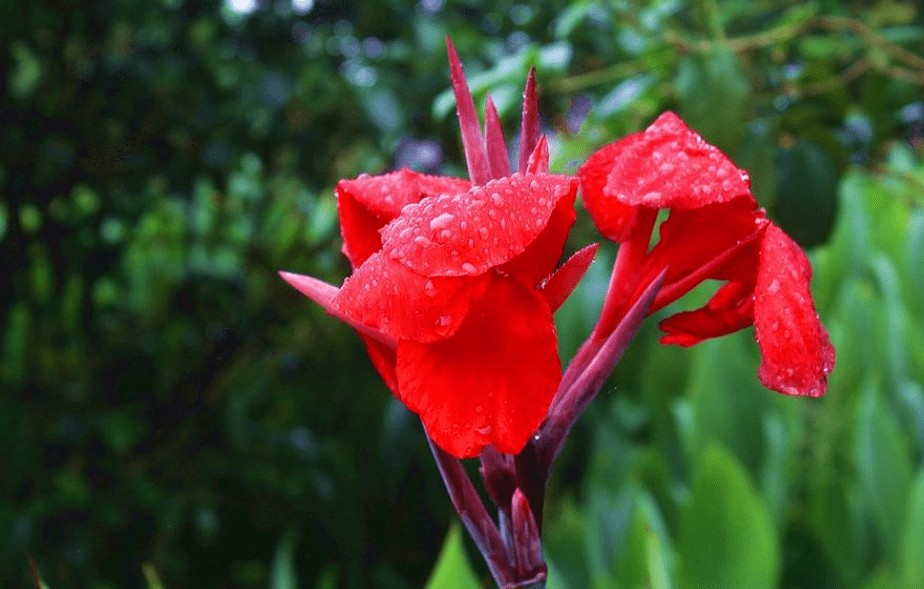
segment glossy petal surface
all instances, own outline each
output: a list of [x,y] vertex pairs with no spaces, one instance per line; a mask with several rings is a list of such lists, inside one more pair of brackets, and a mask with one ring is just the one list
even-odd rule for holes
[[515,174],[471,189],[468,193],[427,198],[418,204],[405,207],[400,216],[382,230],[383,250],[386,254],[421,275],[433,277],[476,276],[507,262],[523,252],[546,227],[559,201],[574,195],[572,178],[555,175],[525,175]]
[[766,387],[790,395],[822,396],[826,390],[827,376],[834,367],[835,354],[828,335],[815,310],[810,291],[811,267],[808,259],[800,247],[779,228],[772,224],[766,231],[760,250],[760,263],[755,290],[754,311],[755,334],[762,356],[758,377]]
[[361,323],[399,339],[408,339],[423,342],[430,342],[449,337],[459,328],[474,298],[480,297],[489,277],[429,277],[420,275],[380,252],[373,255],[348,278],[331,304],[335,309]]
[[739,168],[716,147],[704,141],[701,136],[693,131],[673,112],[663,114],[643,132],[630,135],[617,142],[618,148],[608,152],[613,164],[603,189],[604,197],[617,200],[623,204],[656,208],[697,208],[713,203],[726,202],[739,197],[750,195],[750,180],[748,174]]
[[612,241],[621,243],[628,237],[634,227],[636,219],[636,207],[624,204],[603,194],[610,173],[623,149],[619,142],[607,145],[595,152],[577,171],[582,199],[596,226],[603,236]]
[[470,188],[470,183],[462,179],[422,174],[406,169],[378,176],[363,176],[350,180],[341,180],[336,187],[336,191],[343,244],[343,252],[355,268],[362,264],[368,257],[381,248],[380,229],[390,221],[398,216],[405,205],[419,202],[423,197],[464,192]]
[[482,298],[473,304],[464,322],[452,337],[431,344],[403,341],[398,344],[397,375],[401,400],[413,411],[420,415],[428,433],[440,447],[459,458],[476,456],[486,444],[492,444],[500,451],[512,454],[518,453],[544,418],[556,390],[561,374],[551,313],[541,295],[511,279],[494,275]]
[[688,347],[707,339],[730,334],[750,326],[753,322],[753,284],[738,282],[731,282],[722,286],[704,307],[696,310],[678,313],[660,322],[658,327],[667,334],[659,340],[664,344],[678,345]]

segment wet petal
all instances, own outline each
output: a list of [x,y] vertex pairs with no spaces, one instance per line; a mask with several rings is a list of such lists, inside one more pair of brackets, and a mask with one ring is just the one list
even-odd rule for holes
[[470,90],[459,58],[451,41],[447,35],[446,42],[450,68],[450,75],[457,106],[457,111],[469,175],[472,182],[477,185],[481,185],[487,182],[491,177],[491,172],[478,117]]
[[[535,78],[535,68],[531,67],[528,76],[525,88],[521,121],[521,135],[518,170],[522,173],[526,173],[529,156],[539,140],[539,122],[538,103]],[[547,167],[542,171],[549,171]]]
[[766,231],[762,241],[755,293],[754,310],[755,335],[763,357],[757,376],[766,387],[790,395],[820,396],[825,393],[828,375],[834,367],[835,353],[827,333],[818,316],[811,296],[810,283],[812,272],[809,261],[802,249],[778,227],[771,225]]
[[485,145],[491,172],[491,178],[499,178],[510,175],[511,171],[507,146],[499,116],[489,92],[486,99],[485,126]]
[[716,147],[707,143],[675,114],[667,111],[643,132],[632,134],[595,152],[578,171],[583,199],[598,229],[609,239],[619,242],[625,241],[633,229],[635,221],[635,207],[695,209],[709,204],[726,202],[742,197],[752,200],[749,175],[739,168]]
[[401,400],[413,411],[419,414],[429,435],[442,449],[459,458],[476,456],[486,444],[493,444],[500,452],[517,454],[542,421],[555,393],[561,374],[551,313],[541,295],[508,278],[495,275],[482,298],[473,304],[464,323],[452,337],[430,344],[402,341],[398,344],[397,373]]
[[522,175],[518,173],[509,177],[493,180],[484,186],[473,187],[468,193],[427,198],[416,205],[407,205],[400,216],[382,230],[383,250],[389,257],[402,263],[419,274],[429,276],[476,276],[507,262],[523,252],[548,225],[553,212],[561,200],[569,201],[574,198],[575,187],[570,177],[554,175]]
[[554,209],[546,227],[526,249],[523,253],[501,267],[502,271],[517,278],[524,284],[528,286],[537,286],[549,277],[563,254],[564,244],[576,218],[576,212],[574,206],[574,191],[572,191],[569,198],[562,198]]
[[616,158],[622,153],[622,147],[618,142],[606,146],[594,153],[577,171],[582,199],[596,226],[603,236],[610,240],[621,243],[627,239],[635,225],[636,217],[636,207],[624,204],[615,199],[604,195],[603,190],[610,172],[615,164]]
[[449,337],[459,328],[473,299],[481,295],[487,283],[487,276],[475,277],[428,277],[420,275],[379,252],[373,255],[349,277],[331,303],[333,309],[355,321],[398,339],[409,339],[422,342],[430,342]]
[[553,313],[567,300],[587,271],[594,259],[599,245],[595,243],[585,247],[574,254],[555,272],[543,286],[541,290],[547,301]]
[[341,180],[336,187],[336,191],[343,244],[343,252],[355,268],[362,264],[370,255],[381,248],[380,228],[398,216],[405,205],[418,202],[427,196],[465,192],[470,188],[470,183],[463,179],[422,174],[406,169],[378,176],[363,176],[350,180]]
[[661,321],[658,327],[667,334],[660,338],[662,344],[677,345],[687,347],[694,345],[706,339],[722,336],[744,329],[753,323],[753,297],[754,285],[743,282],[730,282],[720,288],[705,306],[696,310],[678,313]]

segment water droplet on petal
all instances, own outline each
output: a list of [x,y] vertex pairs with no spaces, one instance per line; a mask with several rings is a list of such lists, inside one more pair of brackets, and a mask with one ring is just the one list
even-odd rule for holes
[[475,275],[477,272],[477,268],[472,264],[467,262],[462,264],[461,268],[464,273],[471,275]]
[[449,225],[454,219],[454,215],[447,213],[443,213],[432,219],[429,223],[431,230],[435,230],[443,228]]
[[483,239],[487,239],[489,235],[489,231],[487,227],[483,226],[479,228],[479,234]]
[[437,334],[442,336],[448,334],[452,321],[451,316],[447,315],[441,315],[437,320],[435,325]]
[[427,280],[426,285],[425,283],[424,291],[427,296],[434,297],[436,294],[436,290],[432,280]]

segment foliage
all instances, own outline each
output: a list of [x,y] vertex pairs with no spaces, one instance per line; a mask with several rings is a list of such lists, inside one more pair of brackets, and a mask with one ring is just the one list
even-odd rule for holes
[[[791,587],[921,586],[924,424],[924,230],[921,149],[924,121],[921,13],[910,1],[749,3],[732,0],[617,2],[478,3],[473,0],[400,2],[267,1],[244,13],[216,0],[48,3],[18,0],[0,6],[0,71],[4,72],[0,150],[0,458],[0,580],[4,586],[30,586],[29,554],[49,587],[323,587],[420,587],[429,576],[451,514],[417,425],[378,383],[357,339],[296,296],[274,274],[281,267],[338,281],[347,268],[339,254],[332,186],[339,178],[405,165],[424,171],[461,174],[460,149],[448,99],[443,36],[451,33],[479,99],[490,90],[510,129],[525,71],[534,64],[558,169],[570,170],[597,146],[638,129],[669,107],[753,174],[757,196],[791,234],[816,249],[816,295],[840,355],[827,398],[817,403],[774,396],[756,386],[754,346],[745,336],[684,351],[655,345],[652,322],[613,376],[618,393],[602,397],[568,447],[549,506],[548,545],[559,586],[696,587],[695,550],[737,541],[708,524],[720,517],[740,523],[757,550],[725,573]],[[562,353],[570,354],[591,324],[600,286],[593,272],[559,316]],[[572,247],[595,240],[586,217]],[[731,503],[699,512],[720,491]]]

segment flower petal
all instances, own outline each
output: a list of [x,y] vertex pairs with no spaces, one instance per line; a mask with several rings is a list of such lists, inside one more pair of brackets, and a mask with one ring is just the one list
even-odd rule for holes
[[675,345],[689,347],[707,339],[726,335],[748,327],[753,323],[753,300],[754,284],[743,282],[731,282],[722,286],[704,307],[696,310],[680,312],[659,322],[659,328],[666,333],[659,341],[663,344]]
[[833,369],[835,362],[835,352],[828,335],[817,314],[811,297],[810,284],[812,272],[808,258],[799,246],[779,228],[771,224],[766,231],[761,244],[760,261],[755,291],[754,312],[755,335],[763,358],[757,375],[765,386],[782,393],[793,395],[821,396],[825,393],[828,375]]
[[485,146],[491,171],[491,178],[499,178],[510,175],[511,171],[507,146],[499,116],[489,92],[486,99],[485,120]]
[[378,176],[363,176],[350,180],[341,180],[335,190],[337,198],[344,254],[355,268],[362,264],[370,255],[381,248],[380,228],[398,216],[405,205],[418,202],[424,197],[442,194],[454,194],[467,191],[471,184],[464,179],[424,175],[404,168],[398,171]]
[[610,173],[623,149],[619,142],[608,145],[595,152],[578,170],[576,174],[579,180],[582,199],[596,226],[603,236],[610,240],[621,243],[628,238],[636,222],[636,207],[624,204],[615,199],[605,196],[603,191]]
[[539,122],[538,103],[535,78],[535,68],[531,66],[525,87],[521,122],[521,135],[518,170],[525,174],[529,157],[537,143],[539,139]]
[[629,205],[640,205],[656,208],[697,208],[708,204],[727,201],[750,194],[750,177],[716,147],[704,141],[700,135],[693,131],[674,113],[667,111],[643,132],[630,135],[617,142],[623,148],[614,155],[615,161],[604,188],[604,195]]
[[668,272],[665,284],[651,310],[655,311],[678,299],[706,279],[753,282],[758,258],[756,245],[767,223],[762,210],[756,210],[750,198],[739,198],[725,203],[718,203],[691,210],[673,209],[659,228],[659,240],[644,261],[642,285],[666,267]]
[[374,254],[348,278],[330,304],[334,310],[358,323],[382,332],[393,338],[429,342],[440,340],[450,336],[459,328],[474,298],[479,297],[487,283],[487,277],[428,277],[419,275],[398,262],[379,252]]
[[576,218],[576,212],[574,206],[574,191],[571,191],[571,198],[561,198],[553,211],[548,223],[545,228],[529,245],[524,252],[502,266],[501,270],[511,276],[515,277],[528,286],[537,286],[549,277],[562,256],[565,242]]
[[513,280],[494,274],[483,296],[473,304],[463,324],[452,337],[432,344],[423,344],[401,340],[398,345],[397,372],[401,400],[413,411],[419,414],[429,435],[444,450],[459,458],[476,456],[486,444],[493,444],[500,452],[517,454],[543,420],[554,395],[561,376],[552,315],[542,296]]
[[448,35],[446,39],[448,56],[450,67],[450,75],[457,106],[457,111],[469,175],[474,184],[481,185],[487,182],[491,177],[491,172],[478,117],[470,90],[468,86],[461,62]]
[[561,200],[571,201],[574,197],[575,187],[571,177],[555,175],[515,175],[491,181],[484,186],[473,187],[468,193],[433,197],[405,207],[401,215],[382,230],[383,249],[389,257],[399,261],[418,274],[434,277],[475,276],[509,261],[524,251],[548,225],[553,212]]
[[572,293],[589,268],[595,257],[599,244],[594,243],[573,254],[549,279],[543,286],[541,290],[554,314]]

